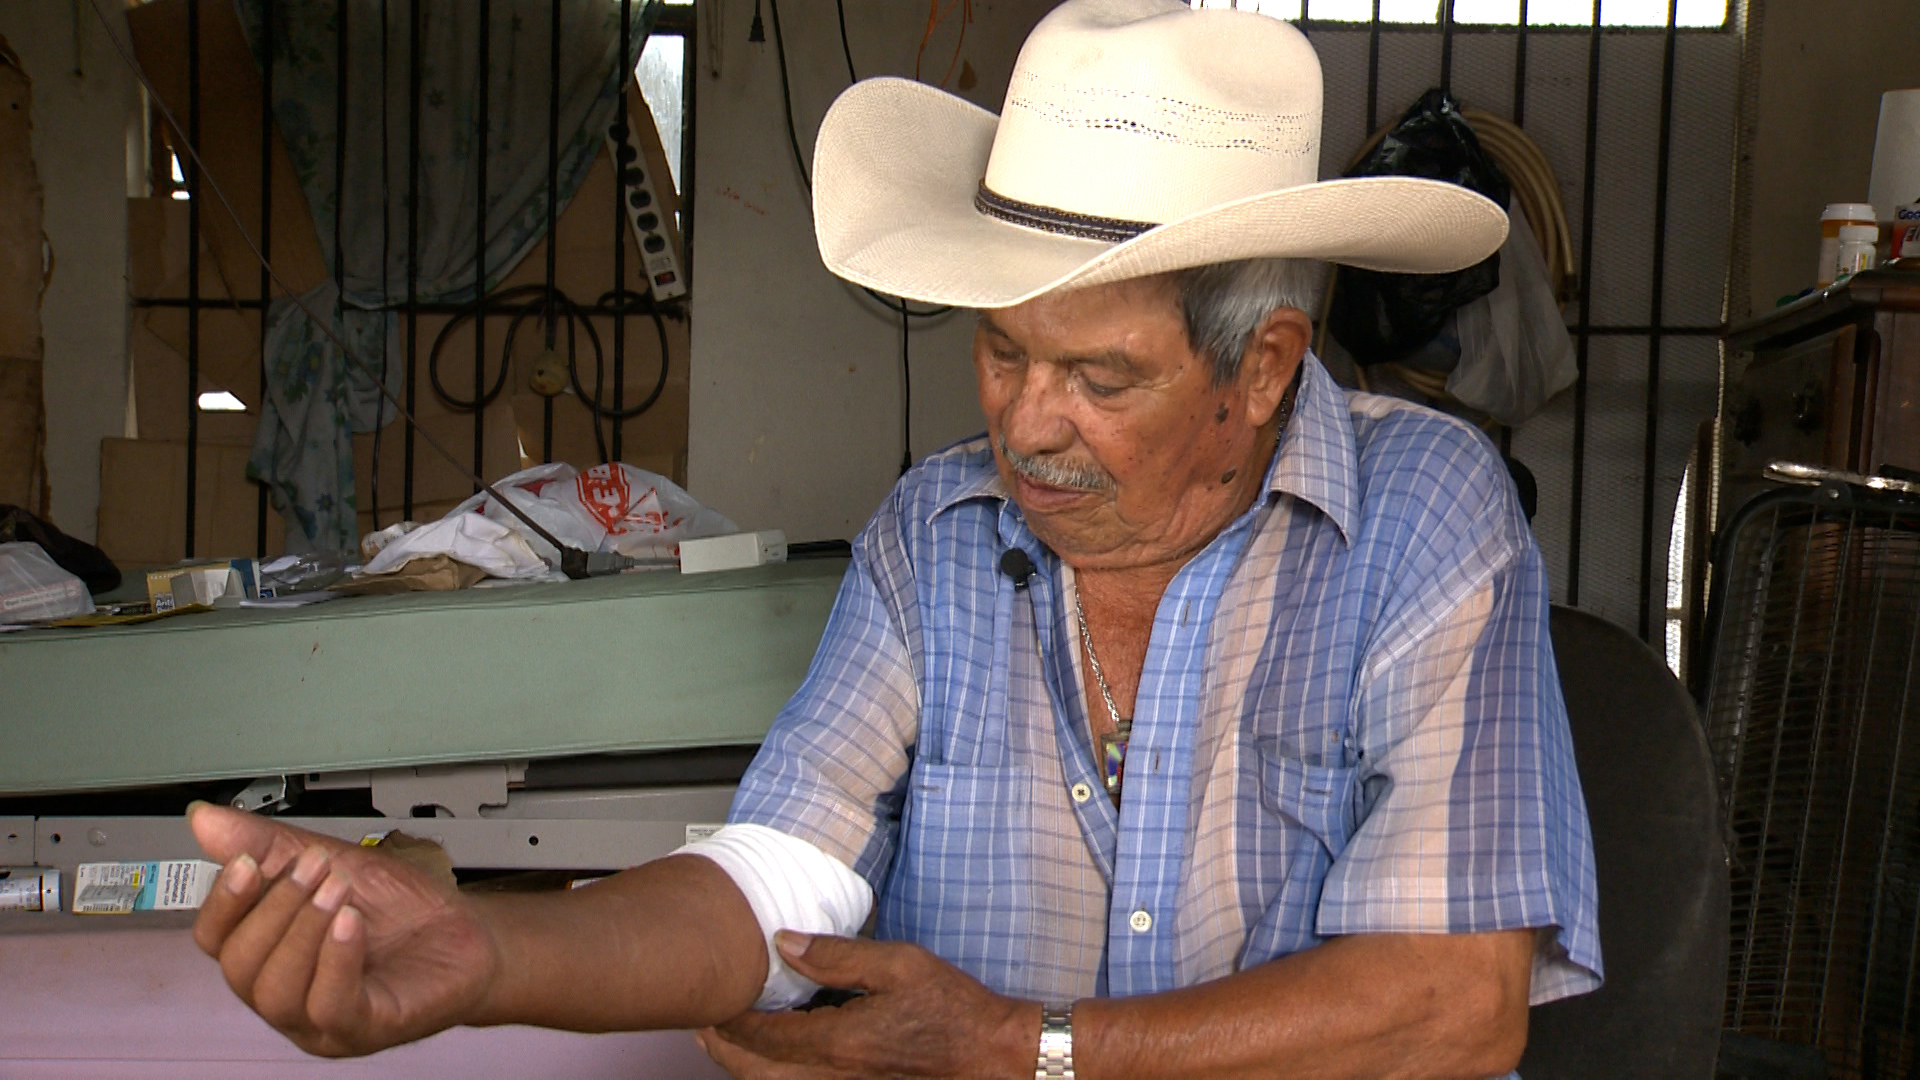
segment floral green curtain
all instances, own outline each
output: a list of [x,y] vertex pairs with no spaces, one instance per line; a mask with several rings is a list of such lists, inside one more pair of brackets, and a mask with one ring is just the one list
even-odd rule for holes
[[[289,550],[352,550],[358,545],[351,436],[390,423],[395,411],[379,394],[380,379],[397,393],[405,377],[394,310],[407,298],[409,270],[417,270],[416,295],[421,302],[460,302],[474,299],[479,241],[480,100],[485,86],[486,235],[480,271],[490,289],[543,237],[550,198],[564,208],[592,163],[628,72],[620,69],[621,4],[615,0],[424,0],[417,5],[420,89],[417,265],[409,265],[409,126],[415,4],[385,0],[234,0],[257,61],[271,43],[273,113],[310,208],[332,279],[301,297],[307,308],[326,318],[370,371],[356,365],[288,298],[275,299],[267,315],[266,393],[248,474],[268,485],[289,523]],[[556,5],[561,16],[557,190],[548,190],[551,26]],[[635,0],[630,9],[629,72],[658,13],[659,0]],[[345,123],[337,119],[341,17],[347,24]],[[344,182],[335,157],[342,136],[346,146]],[[489,43],[484,64],[480,53],[483,17]]]

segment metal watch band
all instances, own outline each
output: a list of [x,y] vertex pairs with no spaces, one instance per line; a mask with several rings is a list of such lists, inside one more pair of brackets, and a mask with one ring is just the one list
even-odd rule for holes
[[1072,1005],[1063,1006],[1043,1005],[1041,1030],[1039,1038],[1035,1080],[1071,1080],[1075,1077],[1073,1061],[1071,1019]]

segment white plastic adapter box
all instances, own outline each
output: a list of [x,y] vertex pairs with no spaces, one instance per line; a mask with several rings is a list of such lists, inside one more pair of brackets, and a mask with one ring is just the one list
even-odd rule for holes
[[755,532],[682,541],[679,545],[680,568],[683,574],[687,574],[747,568],[773,563],[784,563],[787,559],[787,541],[782,530],[764,530]]

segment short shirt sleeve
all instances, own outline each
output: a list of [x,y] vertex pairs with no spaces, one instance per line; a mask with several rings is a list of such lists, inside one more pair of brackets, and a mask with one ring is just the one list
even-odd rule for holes
[[1536,951],[1531,998],[1535,1004],[1595,989],[1601,978],[1594,875],[1586,815],[1548,632],[1546,580],[1537,545],[1509,507],[1487,527],[1467,527],[1441,573],[1423,576],[1420,589],[1398,606],[1362,671],[1356,723],[1363,788],[1360,826],[1326,877],[1317,920],[1321,935],[1385,932],[1466,933],[1552,927]]
[[862,532],[806,679],[778,717],[740,785],[728,821],[764,825],[809,842],[854,869],[878,892],[892,860],[906,778],[917,733],[920,699],[909,642],[912,626],[911,579],[889,506]]

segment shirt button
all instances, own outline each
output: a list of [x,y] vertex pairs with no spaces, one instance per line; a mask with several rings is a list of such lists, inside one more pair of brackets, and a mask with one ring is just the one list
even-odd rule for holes
[[1070,790],[1071,798],[1077,803],[1085,803],[1092,797],[1092,788],[1087,784],[1083,782],[1073,784]]
[[1151,916],[1145,909],[1133,911],[1129,919],[1129,925],[1135,933],[1145,933],[1151,929],[1153,920]]

